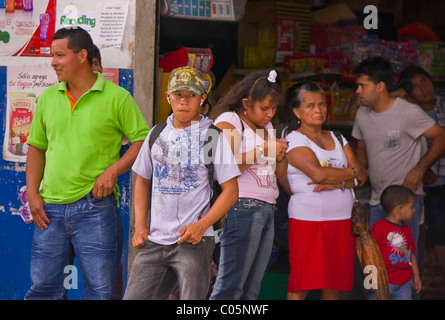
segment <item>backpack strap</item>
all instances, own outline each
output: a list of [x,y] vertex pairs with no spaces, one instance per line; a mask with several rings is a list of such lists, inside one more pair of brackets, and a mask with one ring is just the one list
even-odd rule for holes
[[[214,164],[216,153],[216,149],[218,141],[219,140],[213,141],[212,140],[212,136],[208,133],[211,132],[210,129],[215,130],[220,134],[222,131],[221,129],[217,127],[213,124],[211,124],[208,129],[206,135],[204,143],[204,148],[207,144],[211,143],[214,144],[210,150],[212,152],[209,163],[206,163],[205,166],[207,167],[208,171],[209,180],[211,188],[213,189],[214,183]],[[221,135],[218,135],[218,140],[220,136]]]
[[167,123],[166,121],[163,121],[159,123],[152,128],[151,133],[149,139],[149,149],[151,150],[152,147],[155,141],[163,129],[166,127]]
[[[206,146],[211,142],[212,146],[209,150],[211,151],[210,160],[205,165],[208,171],[208,178],[211,190],[212,190],[209,201],[211,205],[216,199],[218,195],[215,192],[216,182],[214,178],[214,165],[217,145],[220,137],[221,129],[217,127],[213,124],[211,124],[208,129],[205,137],[203,150],[207,150]],[[218,133],[218,139],[215,141],[213,141],[213,137],[210,133],[215,129]],[[198,216],[198,220],[202,218],[205,210],[205,206]]]
[[[149,150],[151,151],[153,145],[156,140],[161,132],[166,127],[167,123],[166,121],[162,121],[154,126],[151,130],[150,132],[149,143]],[[154,173],[153,162],[151,157],[150,155],[150,159],[152,166],[151,188],[151,192],[152,192],[153,184],[153,171]],[[151,216],[151,208],[150,208],[148,216],[148,223],[150,226]]]

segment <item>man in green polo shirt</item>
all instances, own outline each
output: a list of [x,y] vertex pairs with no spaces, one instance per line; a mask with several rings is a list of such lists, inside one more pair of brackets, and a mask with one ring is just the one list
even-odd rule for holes
[[[84,278],[85,299],[116,299],[116,278],[122,251],[122,226],[117,206],[119,191],[116,181],[119,176],[130,169],[149,130],[145,119],[128,91],[104,79],[102,75],[91,70],[94,46],[89,34],[81,28],[59,29],[54,35],[51,50],[53,58],[51,64],[57,74],[60,83],[44,91],[39,97],[28,140],[29,148],[26,167],[27,193],[29,204],[35,225],[31,258],[31,275],[32,285],[24,299],[64,299],[68,287],[66,281],[75,253]],[[132,144],[121,158],[119,154],[123,135],[127,136]]]

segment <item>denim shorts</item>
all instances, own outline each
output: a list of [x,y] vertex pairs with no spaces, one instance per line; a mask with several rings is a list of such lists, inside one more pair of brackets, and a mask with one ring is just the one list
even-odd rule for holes
[[[389,299],[392,300],[413,300],[413,279],[410,280],[402,285],[395,285],[390,283],[388,284],[389,288],[389,295],[390,295]],[[372,291],[367,298],[369,300],[377,300],[377,299],[374,293]]]

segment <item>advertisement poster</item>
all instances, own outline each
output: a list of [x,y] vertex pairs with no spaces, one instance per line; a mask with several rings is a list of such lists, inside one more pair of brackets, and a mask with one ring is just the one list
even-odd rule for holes
[[69,6],[65,7],[63,12],[58,13],[55,26],[56,31],[62,28],[69,28],[80,27],[88,32],[92,38],[94,42],[96,42],[99,26],[97,21],[96,12],[89,11],[85,12],[79,12],[73,4]]
[[56,5],[56,0],[27,0],[9,1],[4,1],[6,6],[0,5],[0,56],[38,56],[49,57],[52,38],[55,31]]
[[98,2],[96,11],[78,11],[75,5],[69,5],[64,8],[63,12],[58,13],[55,26],[56,31],[61,28],[80,27],[89,32],[94,42],[99,48],[110,47],[116,47],[120,49],[121,45],[128,13],[129,1],[100,1]]
[[3,157],[5,161],[20,162],[26,162],[26,157],[28,150],[27,139],[30,127],[35,111],[37,100],[43,90],[58,83],[57,75],[52,68],[38,68],[8,67],[7,72],[7,99],[6,128],[3,146]]

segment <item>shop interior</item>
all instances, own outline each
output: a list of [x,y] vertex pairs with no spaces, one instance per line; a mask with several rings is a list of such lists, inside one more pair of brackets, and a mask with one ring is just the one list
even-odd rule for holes
[[[355,115],[359,106],[355,98],[355,80],[353,69],[359,62],[368,57],[380,55],[391,61],[397,79],[400,72],[410,64],[420,65],[432,75],[437,90],[445,90],[445,22],[441,13],[445,12],[445,2],[441,0],[416,1],[412,0],[320,0],[282,1],[248,0],[191,1],[189,13],[185,7],[188,1],[173,1],[161,1],[159,9],[159,28],[157,42],[159,61],[157,105],[154,111],[154,123],[164,120],[170,112],[169,107],[162,100],[165,83],[165,75],[182,59],[208,73],[209,90],[215,101],[236,81],[254,70],[277,70],[283,82],[283,91],[303,79],[310,79],[320,84],[325,90],[328,102],[328,119],[325,126],[331,130],[340,130],[350,143],[354,144],[351,133]],[[277,239],[260,298],[267,299],[284,299],[276,291],[286,293],[287,277],[286,252]],[[436,288],[433,277],[429,277],[434,263],[428,238],[428,227],[424,225],[423,280],[421,299],[445,299],[445,288]],[[282,109],[278,111],[273,126],[278,130],[284,127],[286,120]],[[363,294],[359,288],[345,298],[362,300]],[[211,2],[210,13],[201,13],[200,2]],[[368,4],[372,4],[371,12],[364,9]],[[225,10],[225,5],[234,5],[228,8],[233,12]]]

